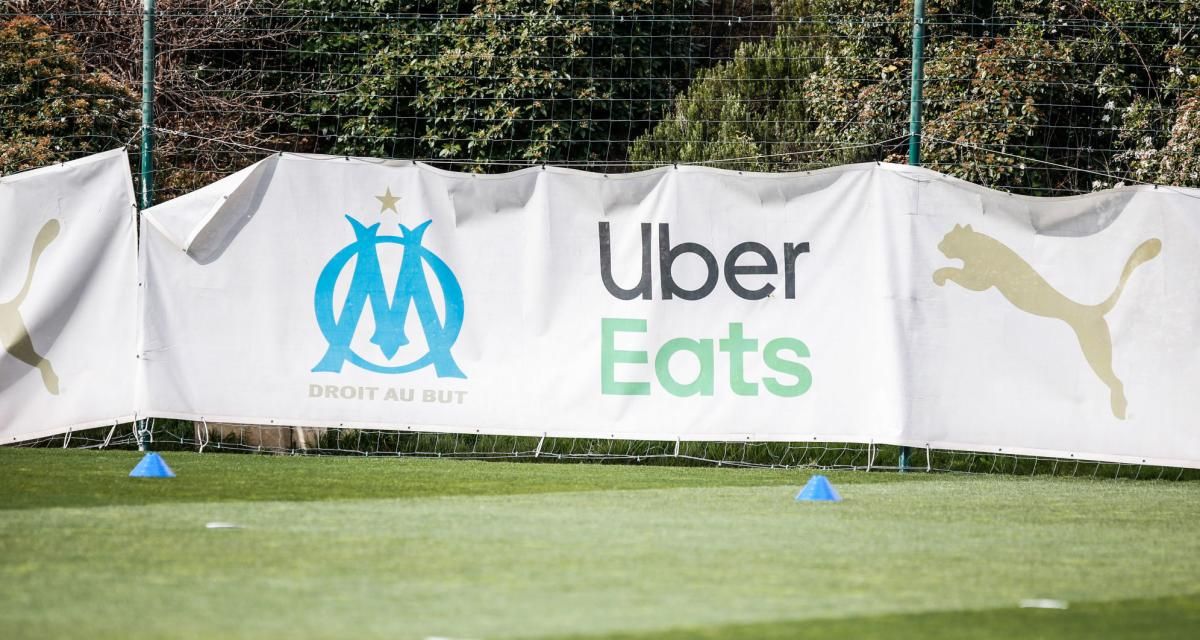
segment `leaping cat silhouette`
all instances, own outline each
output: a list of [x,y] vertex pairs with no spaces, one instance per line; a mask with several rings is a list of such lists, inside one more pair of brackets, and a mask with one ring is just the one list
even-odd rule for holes
[[1163,244],[1157,237],[1147,240],[1137,247],[1128,259],[1115,290],[1105,301],[1095,305],[1085,305],[1074,301],[1057,291],[1030,265],[1011,249],[994,238],[973,230],[970,225],[956,225],[937,246],[947,258],[963,260],[963,268],[940,268],[933,273],[933,281],[939,286],[952,281],[971,291],[984,291],[994,286],[1002,295],[1019,309],[1033,315],[1062,320],[1074,330],[1086,360],[1099,378],[1109,387],[1111,410],[1116,418],[1125,419],[1127,403],[1122,382],[1116,376],[1112,367],[1112,341],[1109,327],[1104,316],[1115,306],[1130,276],[1138,266],[1157,257]]
[[0,343],[6,351],[17,359],[39,370],[46,389],[52,394],[58,395],[59,390],[59,381],[50,361],[38,354],[31,341],[28,330],[19,312],[19,308],[29,293],[38,261],[46,248],[59,234],[60,224],[56,219],[46,222],[36,236],[31,253],[29,266],[24,285],[14,298],[8,302],[0,303]]

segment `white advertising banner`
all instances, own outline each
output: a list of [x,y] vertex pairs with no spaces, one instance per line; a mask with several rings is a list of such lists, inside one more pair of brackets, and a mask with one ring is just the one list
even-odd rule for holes
[[868,442],[1200,466],[1200,438],[1190,416],[1200,415],[1200,341],[1191,329],[1200,321],[1200,222],[1195,191],[1135,188],[1070,199],[1030,199],[994,192],[917,168],[868,163],[803,174],[754,174],[685,167],[611,176],[541,167],[500,175],[457,174],[413,163],[284,154],[271,157],[225,180],[147,211],[142,248],[145,292],[140,409],[153,416],[270,424],[641,439]]
[[136,208],[126,153],[120,149],[57,165],[0,178],[0,443],[12,443],[72,430],[127,422],[133,418],[137,347],[137,267]]
[[904,254],[901,292],[908,358],[906,441],[938,447],[1181,466],[1200,467],[1200,331],[1200,191],[1146,186],[1065,198],[1023,198],[980,188],[930,172],[898,171],[913,184],[891,212],[893,219],[908,218],[895,230]]

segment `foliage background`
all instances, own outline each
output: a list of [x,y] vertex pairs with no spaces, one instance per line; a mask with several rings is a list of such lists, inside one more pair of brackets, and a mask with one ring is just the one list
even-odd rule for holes
[[[541,162],[602,171],[626,171],[664,163],[702,163],[743,170],[788,171],[870,160],[904,161],[907,144],[913,17],[909,0],[174,0],[158,0],[155,116],[158,201],[201,186],[276,150],[412,158],[463,171],[503,171]],[[1079,193],[1132,181],[1200,185],[1200,61],[1196,52],[1200,11],[1192,0],[931,0],[927,4],[923,162],[933,168],[988,186],[1041,196]],[[7,173],[128,143],[136,151],[140,114],[141,0],[6,0],[0,8],[0,171]]]

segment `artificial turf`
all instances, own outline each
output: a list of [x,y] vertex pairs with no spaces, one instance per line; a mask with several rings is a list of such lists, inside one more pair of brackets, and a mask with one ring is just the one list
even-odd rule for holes
[[[165,455],[180,477],[166,481],[125,478],[138,459],[135,453],[0,448],[0,637],[551,638],[896,638],[1146,638],[1193,637],[1200,631],[1200,483],[847,472],[827,473],[847,500],[837,504],[798,504],[792,500],[808,472],[658,466],[504,463],[401,459],[320,458],[176,453]],[[1036,597],[1066,601],[1067,610],[1018,610],[1018,602]],[[210,522],[233,523],[237,528],[206,528]]]

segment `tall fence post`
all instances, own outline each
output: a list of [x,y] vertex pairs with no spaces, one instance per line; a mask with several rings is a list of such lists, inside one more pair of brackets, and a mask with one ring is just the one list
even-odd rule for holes
[[141,189],[140,206],[144,209],[152,206],[154,196],[153,173],[153,110],[155,67],[155,49],[154,44],[155,32],[156,0],[144,0],[143,23],[142,82],[142,126],[140,167]]
[[[913,15],[912,56],[912,71],[910,107],[909,146],[908,165],[920,166],[920,155],[922,116],[923,72],[923,53],[925,33],[925,0],[914,0]],[[902,445],[899,452],[898,468],[901,473],[905,472],[909,466],[910,448]]]
[[[155,68],[155,49],[154,45],[156,10],[156,0],[144,0],[143,8],[142,113],[140,170],[141,189],[139,203],[142,210],[153,205],[154,195],[153,172],[153,111]],[[134,435],[140,451],[147,451],[152,436],[151,431],[152,427],[149,419],[141,419],[134,424]]]
[[910,121],[909,152],[908,163],[915,166],[920,165],[920,152],[922,117],[923,69],[923,53],[925,33],[925,0],[915,0],[913,11],[912,62],[912,73],[910,107]]

